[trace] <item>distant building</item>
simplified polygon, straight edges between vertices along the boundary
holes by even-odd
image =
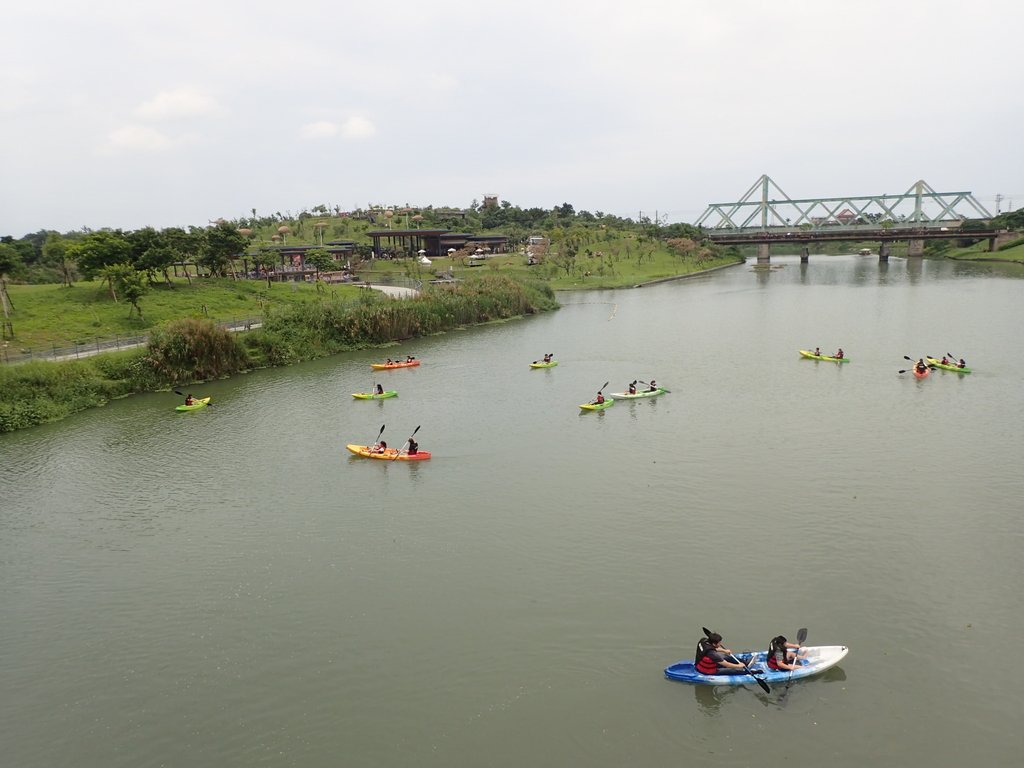
[[[486,208],[494,208],[498,207],[499,201],[499,196],[495,194],[483,194],[483,206]]]

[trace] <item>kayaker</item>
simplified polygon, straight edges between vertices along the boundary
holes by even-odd
[[[407,451],[408,455],[416,455],[418,451],[418,443],[414,439],[410,437],[408,444],[408,449]]]
[[[844,357],[844,352],[842,348],[839,348],[837,352],[835,353],[834,357],[838,359],[843,359]]]
[[[394,365],[394,362],[389,356],[386,360],[385,366],[386,365]]]
[[[379,383],[377,384],[376,385],[375,394],[378,395],[382,395],[384,392],[382,385]]]
[[[656,386],[656,382],[652,379],[650,383],[649,382],[649,387],[648,392],[653,392],[657,391],[658,387]]]
[[[959,363],[958,362],[957,367],[962,369],[967,367],[964,359],[960,358]]]
[[[387,442],[382,440],[370,448],[370,452],[377,454],[384,454],[387,450]]]
[[[192,406],[194,403],[194,399],[193,395],[190,393],[186,396],[185,403],[183,403],[187,406]]]
[[[407,363],[412,362],[415,360],[414,356],[408,355],[407,354],[407,359],[406,361]]]
[[[922,358],[914,365],[918,373],[923,373],[927,370],[927,366]]]
[[[628,394],[635,395],[637,391],[636,386],[637,381],[635,380],[629,384],[628,390]]]
[[[601,391],[598,391],[595,399],[592,404],[602,404],[606,401]]]
[[[799,647],[797,644],[789,643],[784,636],[779,635],[770,642],[767,654],[767,665],[770,669],[777,670],[791,670],[796,669],[799,665],[795,663],[797,654],[796,652]]]
[[[698,642],[694,665],[697,672],[707,675],[721,675],[744,674],[748,672],[742,663],[727,660],[729,656],[733,656],[733,651],[721,647],[722,638],[720,634],[712,632]]]
[[[944,365],[949,365],[950,363],[945,354],[941,359],[941,364]]]
[[[814,355],[819,357],[821,356],[820,349],[819,347],[816,347],[814,353]]]

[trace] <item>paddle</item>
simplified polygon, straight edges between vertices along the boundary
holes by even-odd
[[[649,387],[651,386],[650,383],[640,380],[638,380],[638,383],[643,384]],[[657,387],[657,389],[661,389],[664,393],[672,393],[667,389],[663,387]]]
[[[401,454],[405,451],[411,442],[413,438],[420,428],[421,425],[418,425],[410,436],[410,437],[399,451],[392,460],[393,461],[398,459]]]
[[[603,386],[599,389],[598,394],[600,394],[603,390],[605,388],[609,385],[610,381],[610,380],[605,382]],[[597,400],[596,399],[592,401],[591,400],[591,404],[597,404]]]
[[[370,447],[372,448],[373,445],[377,445],[379,442],[382,434],[385,428],[386,427],[383,423],[378,434],[374,442]]]
[[[806,640],[808,632],[807,628],[799,628],[797,635],[797,650],[794,657],[793,666],[797,665],[800,648]],[[791,669],[787,680],[786,689],[788,690],[792,680],[793,669]]]
[[[179,390],[173,389],[172,391],[176,394],[177,394],[183,397],[187,397],[187,395]],[[208,402],[206,407],[211,407],[212,403]]]
[[[751,676],[766,693],[770,693],[771,692],[770,688],[765,681],[757,677],[754,672],[749,669],[748,663],[742,662],[730,653],[730,657],[733,662],[740,664],[745,668],[747,674]],[[702,627],[705,635],[709,637],[712,633],[708,628]]]

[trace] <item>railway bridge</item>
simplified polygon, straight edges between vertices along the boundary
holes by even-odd
[[[892,242],[908,241],[908,257],[922,257],[926,240],[971,238],[988,240],[989,250],[994,250],[1017,235],[989,227],[962,230],[965,220],[989,220],[993,216],[968,192],[935,192],[924,180],[919,180],[901,195],[861,196],[809,199],[791,199],[768,175],[762,175],[740,200],[727,203],[712,203],[696,222],[714,243],[739,245],[756,244],[758,263],[770,262],[771,245],[785,244],[788,250],[798,247],[802,261],[807,261],[812,244],[830,242],[878,242],[879,260],[886,261],[890,255]]]

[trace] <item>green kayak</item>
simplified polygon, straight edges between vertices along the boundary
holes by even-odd
[[[610,398],[601,403],[592,403],[581,404],[579,407],[584,410],[602,410],[612,406],[615,402],[615,400]]]
[[[384,399],[397,396],[397,390],[391,390],[380,393],[353,393],[352,396],[358,399]]]
[[[816,355],[812,352],[807,350],[799,350],[800,355],[806,358],[817,360],[841,363],[846,363],[850,362],[850,358],[846,357],[840,358],[824,355]]]
[[[191,405],[184,405],[186,404],[178,405],[175,409],[176,411],[181,412],[192,411],[200,409],[208,405],[211,399],[210,397],[205,397],[207,398],[195,399]]]
[[[943,364],[940,359],[928,357],[926,358],[928,363],[936,368],[964,374],[968,374],[972,372],[970,368],[966,367],[961,368],[957,365],[951,364]]]
[[[534,362],[529,364],[531,368],[549,368],[554,367],[558,365],[558,361],[551,361],[546,363],[542,362]]]

